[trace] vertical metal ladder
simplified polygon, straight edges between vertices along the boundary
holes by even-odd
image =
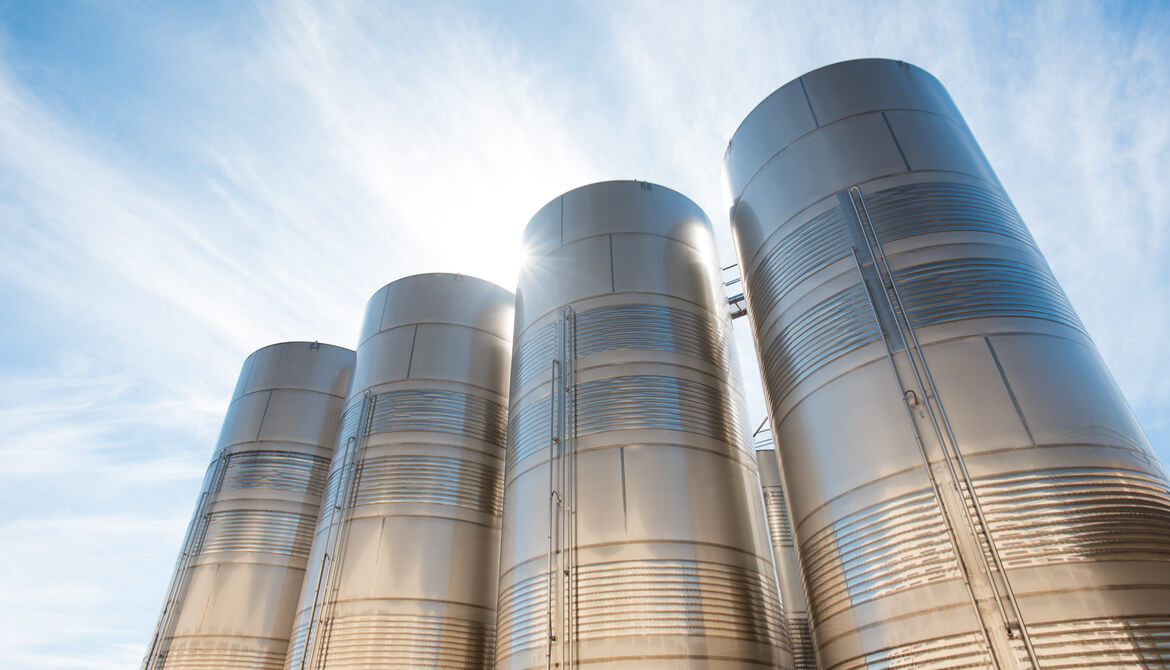
[[[857,246],[850,247],[854,263],[863,284],[912,428],[968,592],[983,634],[996,667],[1005,669],[1018,667],[1013,641],[1021,642],[1031,667],[1038,670],[1040,666],[962,453],[902,298],[860,188],[849,188],[847,196],[865,256],[859,254]],[[904,383],[907,376],[914,378],[913,388]],[[957,532],[956,524],[966,529],[966,533]],[[931,453],[942,456],[932,463]],[[972,571],[972,565],[979,565],[979,572]]]
[[[210,465],[205,486],[199,497],[194,515],[189,525],[176,566],[156,631],[143,662],[143,670],[155,670],[163,665],[177,621],[177,608],[183,600],[189,583],[190,571],[196,558],[201,551],[211,516],[210,508],[216,496],[221,490],[225,473],[233,454],[220,454]]]
[[[576,314],[570,306],[563,307],[557,325],[557,358],[552,361],[549,464],[547,599],[546,623],[548,634],[546,657],[547,670],[568,670],[576,665],[577,616],[576,533],[576,454],[575,450],[576,412],[575,360],[576,356]]]
[[[329,523],[317,578],[299,670],[324,667],[333,623],[333,615],[340,586],[340,573],[350,528],[349,522],[355,505],[364,453],[370,432],[376,397],[367,390],[364,395],[354,434],[347,437],[343,459],[338,472],[337,492],[330,510]]]

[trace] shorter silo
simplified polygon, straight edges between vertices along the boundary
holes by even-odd
[[[762,491],[782,604],[792,650],[794,670],[817,670],[818,666],[813,643],[806,599],[786,499],[775,448],[757,449],[756,453]]]
[[[368,303],[328,493],[314,541],[311,573],[302,592],[295,637],[285,665],[291,670],[388,667],[481,668],[490,666],[493,651],[507,393],[514,297],[510,292],[480,279],[454,274],[428,274],[403,278],[379,290]]]
[[[280,668],[288,645],[297,595],[300,591],[345,394],[354,362],[354,351],[319,343],[291,342],[261,348],[245,361],[183,546],[162,615],[143,665],[146,670],[207,668],[260,670]]]

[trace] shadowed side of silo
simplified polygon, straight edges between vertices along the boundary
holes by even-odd
[[[294,639],[285,664],[289,670],[391,668],[481,669],[492,666],[507,396],[514,300],[512,293],[486,281],[454,274],[428,274],[403,278],[379,290],[368,303],[352,382],[310,564],[312,570],[302,592]]]
[[[899,667],[1163,667],[1170,656],[1170,500],[1165,473],[1075,312],[943,86],[927,72],[900,61],[860,60],[824,67],[781,87],[750,113],[734,136],[725,160],[733,227],[801,561],[819,658],[826,668]]]
[[[693,202],[670,189],[646,183],[621,181],[592,184],[561,195],[536,214],[524,233],[526,259],[519,282],[512,372],[496,653],[497,668],[737,668],[790,667],[769,552],[754,456],[744,419],[743,400],[732,351],[730,323],[709,221]]]
[[[763,498],[781,599],[792,651],[794,670],[819,670],[812,639],[806,599],[788,511],[775,449],[758,449],[756,453]]]
[[[244,364],[182,550],[159,624],[143,665],[146,670],[219,669],[276,670],[282,666],[290,638],[297,596],[300,592],[339,421],[354,362],[354,351],[323,344],[293,342],[268,346],[250,355]]]

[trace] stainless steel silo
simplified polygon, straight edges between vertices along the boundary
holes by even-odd
[[[144,662],[145,670],[218,669],[279,669],[284,661],[330,461],[355,352],[323,343],[291,342],[261,348],[246,359],[184,543],[160,621]]]
[[[780,476],[779,466],[774,448],[757,449],[756,454],[764,504],[781,599],[792,653],[794,670],[819,670],[812,639],[806,599],[785,494]]]
[[[778,89],[750,113],[735,134],[724,159],[733,227],[806,584],[816,644],[823,667],[1164,667],[1170,657],[1170,497],[1164,472],[1083,326],[946,91],[929,73],[903,62],[863,59],[818,69]]]
[[[527,257],[519,281],[512,371],[496,655],[497,668],[705,668],[788,667],[789,660],[768,548],[757,474],[731,347],[730,325],[710,224],[696,204],[672,190],[645,182],[617,181],[584,186],[556,198],[537,213],[522,236]]]
[[[312,570],[302,592],[294,639],[285,664],[289,670],[364,668],[482,668],[491,666],[494,632],[508,382],[514,302],[512,293],[480,279],[453,274],[427,274],[400,279],[379,290],[368,303],[328,492],[313,545]]]

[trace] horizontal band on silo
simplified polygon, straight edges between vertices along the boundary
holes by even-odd
[[[316,516],[269,510],[227,510],[211,514],[200,553],[235,551],[251,551],[286,555],[298,558],[307,558],[316,521]]]
[[[228,490],[240,488],[270,488],[294,491],[316,496],[323,495],[330,459],[302,453],[272,450],[262,450],[229,454],[221,489]]]
[[[579,566],[573,584],[575,596],[588,602],[590,607],[573,618],[575,634],[579,640],[602,640],[625,635],[648,636],[675,636],[696,635],[727,638],[786,647],[785,622],[774,602],[776,586],[770,575],[742,567],[707,561],[670,559],[644,559]],[[546,642],[547,574],[543,574],[513,583],[500,594],[498,613],[500,657],[545,646]]]
[[[799,314],[772,339],[761,357],[765,378],[776,392],[774,398],[777,402],[788,394],[794,386],[812,373],[836,359],[881,338],[865,288],[861,283],[835,294]]]
[[[214,639],[207,639],[175,637],[169,650],[159,657],[160,665],[168,670],[222,670],[226,668],[247,668],[251,670],[281,670],[285,657],[284,643],[276,651],[242,648],[221,648],[210,646],[219,642]]]
[[[473,395],[451,391],[412,389],[383,392],[373,396],[373,410],[371,414],[368,435],[405,431],[428,431],[449,433],[484,441],[501,448],[505,447],[506,419],[506,410],[500,403]]]
[[[502,503],[500,468],[453,457],[396,455],[366,458],[362,463],[354,499],[354,505],[393,503],[425,503],[450,505],[490,514],[498,514]]]
[[[932,492],[926,489],[885,500],[842,517],[811,534],[801,547],[803,571],[816,617],[826,618],[863,602],[905,590],[961,577],[939,508]]]
[[[340,616],[330,622],[325,643],[327,651],[322,667],[341,670],[347,668],[364,670],[379,667],[423,667],[445,669],[490,667],[494,655],[493,626],[488,622],[459,618],[448,613],[441,616],[431,616],[420,614],[400,614],[375,611],[367,614]]]
[[[788,521],[786,504],[782,490],[778,487],[764,487],[763,493],[769,528],[773,530],[774,540],[783,545],[793,546],[793,536]]]
[[[1040,564],[1111,560],[1116,561],[1136,560],[1170,562],[1170,492],[1163,482],[1145,473],[1108,468],[1059,468],[978,478],[973,482],[1005,567],[1018,568]]]

